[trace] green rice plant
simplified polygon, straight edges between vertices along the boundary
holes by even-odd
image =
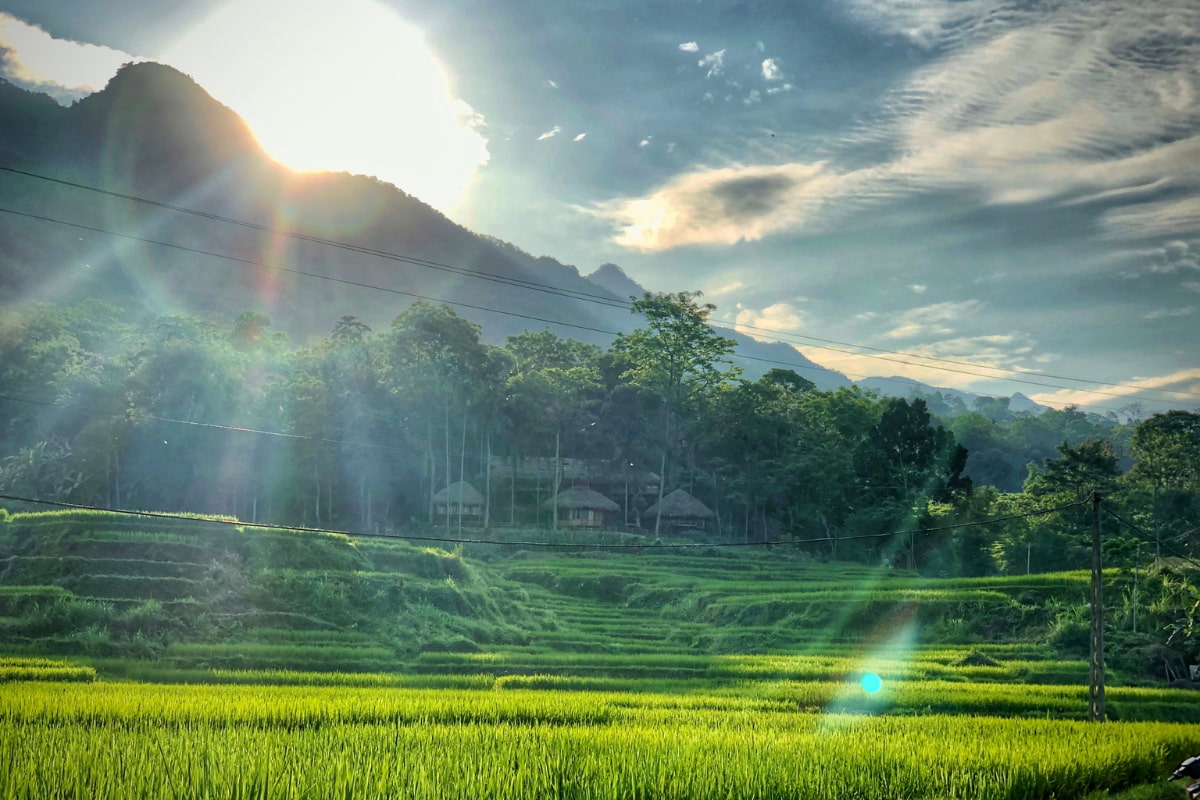
[[[5,656],[0,658],[0,683],[19,681],[84,682],[96,681],[97,675],[95,668],[46,658]]]
[[[343,797],[360,799],[489,797],[499,800],[566,798],[700,800],[737,797],[839,800],[846,798],[1080,798],[1161,779],[1165,767],[1200,747],[1200,737],[1193,726],[1120,722],[1103,725],[1046,720],[945,717],[883,717],[833,713],[799,714],[772,700],[704,695],[641,695],[582,692],[474,691],[293,687],[6,684],[0,692],[0,798],[260,798]]]

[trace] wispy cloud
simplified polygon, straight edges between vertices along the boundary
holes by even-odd
[[[543,83],[543,87],[550,89],[559,89],[559,83],[555,81],[550,79],[546,79]]]
[[[715,289],[710,290],[705,293],[709,296],[719,296],[730,293],[739,289],[743,288],[745,284],[739,280],[722,285]]]
[[[1013,371],[1023,371],[1027,362],[1040,360],[1035,353],[1037,342],[1027,333],[1016,331],[1003,334],[943,338],[921,345],[905,345],[901,356],[885,355],[886,361],[868,354],[838,352],[802,345],[796,346],[799,351],[822,365],[853,377],[890,374],[945,387],[967,389],[983,384],[994,387],[995,381],[1013,378]],[[945,360],[961,361],[974,366],[946,370]]]
[[[725,70],[724,59],[726,51],[724,48],[704,56],[698,63],[698,66],[707,69],[706,77],[711,78],[723,75]]]
[[[1138,399],[1131,396],[1143,394],[1148,391],[1153,392],[1153,396],[1162,397],[1166,400],[1173,400],[1172,405],[1197,403],[1195,398],[1187,398],[1184,393],[1195,395],[1200,393],[1200,368],[1188,368],[1158,377],[1138,378],[1126,382],[1126,386],[1112,387],[1106,386],[1100,390],[1103,394],[1086,390],[1062,390],[1029,395],[1036,402],[1055,405],[1070,404],[1083,406],[1100,403],[1111,406],[1125,396],[1132,401]]]
[[[1013,377],[1011,370],[1020,370],[1023,361],[1030,358],[1031,340],[1023,334],[1015,334],[1009,343],[1009,336],[964,337],[951,339],[920,347],[906,347],[904,356],[883,356],[886,360],[864,353],[846,353],[805,345],[795,345],[796,349],[809,358],[826,367],[841,372],[854,379],[884,374],[893,375],[949,388],[970,389],[981,385],[994,386],[996,381]],[[976,365],[956,371],[946,370],[945,363],[929,360],[933,358],[959,360]]]
[[[770,305],[760,310],[744,307],[738,303],[738,312],[735,318],[735,329],[749,336],[768,341],[776,340],[771,332],[792,332],[800,330],[803,326],[803,318],[801,312],[793,304],[780,302]]]
[[[541,134],[537,137],[537,141],[543,141],[557,136],[562,131],[561,127],[556,125],[552,129]]]
[[[927,286],[923,284],[910,284],[907,288],[911,291],[916,294],[924,294],[927,290]]]
[[[678,49],[685,52],[694,53],[699,52],[699,47],[697,42],[693,41],[678,44]]]
[[[584,132],[577,135],[573,138],[572,142],[579,142],[585,139],[588,133]]]
[[[954,333],[954,328],[948,323],[979,310],[983,304],[977,300],[967,300],[939,303],[912,309],[900,315],[896,322],[897,326],[884,335],[888,338],[894,338],[940,337]]]
[[[822,163],[808,164],[795,163],[772,167],[734,167],[698,171],[682,175],[646,196],[613,201],[597,207],[594,212],[618,227],[617,242],[633,249],[651,251],[696,244],[729,244],[760,239],[767,235],[803,224],[834,191],[842,177],[827,173]]]
[[[848,0],[853,17],[884,34],[905,38],[929,50],[929,60],[886,97],[874,121],[841,136],[822,168],[824,201],[820,214],[814,213],[815,186],[795,197],[804,207],[785,214],[775,203],[760,206],[761,221],[738,217],[751,239],[759,232],[812,229],[829,213],[920,193],[969,190],[985,204],[1008,205],[1055,202],[1095,213],[1095,223],[1109,240],[1152,240],[1200,234],[1200,35],[1200,5],[1191,0],[1066,0],[1046,5],[1016,0]],[[706,169],[698,169],[639,199],[656,208],[665,191],[705,182]],[[723,73],[724,49],[700,60],[711,78]],[[649,240],[691,242],[695,237],[620,235],[626,245]],[[740,168],[789,174],[796,165],[760,163]],[[761,62],[764,78],[782,78],[779,62],[771,57]],[[880,151],[894,154],[864,169],[861,164]],[[657,222],[679,229],[677,218],[664,213]],[[714,220],[718,229],[734,227],[734,220]],[[790,84],[768,86],[767,94],[788,89]],[[732,237],[719,233],[708,240],[728,243]]]
[[[18,85],[49,94],[60,102],[69,102],[101,89],[122,64],[140,59],[119,50],[54,37],[41,28],[27,23],[7,13],[0,12],[0,75]]]
[[[1196,306],[1187,306],[1171,309],[1157,309],[1145,314],[1144,318],[1148,320],[1158,320],[1188,316],[1194,314],[1196,310]]]

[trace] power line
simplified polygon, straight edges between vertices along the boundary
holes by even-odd
[[[557,320],[436,297],[318,273],[270,264],[239,257],[148,238],[46,216],[0,207],[0,212],[97,233],[274,271],[292,274],[454,306],[492,313],[612,336],[621,336],[621,332]],[[734,352],[731,357],[803,370],[830,373],[829,369]],[[995,377],[946,367],[940,367],[877,356],[867,356],[872,358],[934,369],[995,379]],[[1139,399],[1149,402],[1168,404],[1173,401],[1130,395],[1123,395],[1096,390],[1092,393],[1107,395],[1124,399]],[[1018,379],[1007,379],[1014,382],[1059,389],[1073,390],[1069,387]],[[909,386],[907,382],[881,378],[883,380]],[[831,351],[836,348],[822,347]],[[853,354],[848,351],[837,351]]]
[[[605,296],[443,263],[297,232],[283,230],[260,224],[163,202],[6,166],[0,164],[0,170],[69,187],[275,235],[439,270],[612,307],[630,309],[631,303]],[[795,344],[787,338],[826,343],[810,345],[815,348],[851,355],[857,355],[902,364],[996,380],[1006,380],[1047,388],[1088,392],[1094,394],[1164,403],[1173,401],[1041,383],[1025,379],[1009,378],[890,358],[872,354],[881,353],[1001,372],[1138,390],[1147,390],[1199,399],[1200,394],[1178,390],[1157,389],[1126,384],[984,365],[963,361],[843,342],[736,323],[728,320],[716,320],[727,324],[713,326],[733,330],[740,328],[768,333],[780,343]],[[864,353],[827,346],[838,345],[872,351]]]
[[[1166,542],[1172,540],[1163,540],[1144,531],[1140,527],[1129,521],[1107,507],[1102,505],[1103,510],[1110,516],[1133,531],[1138,537],[1144,540],[1157,545],[1171,554],[1189,563],[1200,569],[1200,563],[1194,560],[1180,552],[1168,546]]]
[[[994,524],[1011,520],[1049,514],[1088,503],[1090,499],[1068,503],[1054,508],[1041,509],[985,520],[942,526],[845,537],[822,537],[766,542],[675,543],[669,544],[605,544],[522,541],[504,542],[479,539],[383,534],[334,529],[267,524],[174,513],[120,509],[0,494],[0,499],[78,510],[154,518],[201,522],[246,528],[341,535],[349,537],[444,543],[582,549],[690,549],[756,547],[770,547],[806,544],[826,544],[839,542],[862,541],[949,531]]]
[[[299,440],[338,445],[403,452],[411,452],[410,448],[403,448],[395,446],[292,434],[275,431],[172,418],[126,411],[127,412],[108,415],[113,419],[124,418],[142,419],[153,421],[235,432],[257,434],[293,440]],[[70,409],[96,414],[106,413],[89,407],[59,402],[36,400],[0,394],[0,400],[50,407]]]
[[[50,217],[0,207],[1,212],[130,240],[271,270],[324,280],[443,304],[461,307],[609,335],[619,335],[618,332],[571,323],[555,321],[539,317],[462,302],[449,300],[368,283],[285,267],[270,265],[249,259],[214,252],[163,241],[150,239]]]

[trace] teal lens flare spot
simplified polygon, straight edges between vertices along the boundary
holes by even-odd
[[[862,676],[860,683],[865,692],[872,694],[879,692],[882,687],[882,681],[880,677],[873,673],[867,673]]]

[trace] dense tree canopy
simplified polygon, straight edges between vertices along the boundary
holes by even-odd
[[[620,484],[621,523],[635,524],[656,498],[681,487],[716,512],[707,536],[753,540],[801,539],[814,554],[905,564],[934,575],[1035,571],[1075,566],[1086,541],[1083,521],[1067,512],[1026,518],[1024,512],[1076,501],[1097,489],[1129,520],[1191,554],[1200,510],[1200,415],[1177,410],[1125,425],[1073,409],[1032,414],[986,398],[972,412],[936,398],[885,398],[853,388],[824,393],[790,369],[772,369],[756,381],[745,381],[730,363],[732,343],[705,324],[711,311],[694,293],[646,296],[634,304],[645,324],[604,350],[542,330],[510,337],[502,349],[483,342],[480,329],[445,307],[416,302],[378,333],[351,316],[338,319],[328,337],[299,346],[274,331],[266,314],[247,311],[225,322],[178,316],[138,318],[96,302],[73,307],[36,306],[0,312],[0,484],[8,494],[97,505],[231,514],[244,519],[358,528],[465,524],[462,515],[435,519],[434,494],[459,480],[474,484],[486,499],[482,522],[558,524],[547,498],[587,476]],[[1004,524],[918,537],[914,530],[1011,515]],[[1113,558],[1131,563],[1139,551],[1128,530],[1110,537]],[[934,408],[955,412],[943,421]]]

